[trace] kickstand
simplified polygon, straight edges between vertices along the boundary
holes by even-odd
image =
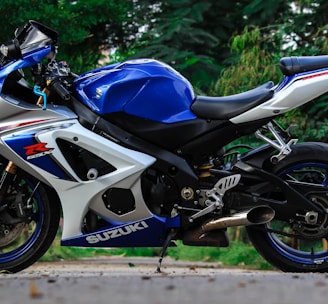
[[[158,263],[156,272],[159,273],[161,273],[161,267],[162,261],[167,250],[174,236],[176,235],[177,231],[175,229],[171,229],[166,238],[163,245],[160,255]]]

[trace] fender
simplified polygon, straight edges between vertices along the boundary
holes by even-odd
[[[250,165],[259,168],[263,168],[264,165],[265,167],[265,163],[268,159],[270,155],[276,151],[271,145],[267,144],[265,144],[248,152],[243,154],[240,159],[242,162],[246,162]]]

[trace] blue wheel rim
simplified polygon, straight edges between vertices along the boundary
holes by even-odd
[[[23,243],[19,244],[17,248],[13,248],[13,249],[7,252],[2,252],[5,247],[0,249],[0,264],[10,262],[19,259],[29,252],[31,248],[39,238],[42,228],[44,217],[43,206],[41,198],[37,190],[34,194],[33,199],[34,206],[36,208],[31,215],[32,219],[31,223],[34,223],[34,228],[30,235],[26,239]]]
[[[304,251],[293,247],[283,241],[274,233],[268,231],[267,236],[272,246],[272,248],[282,256],[293,262],[300,264],[313,265],[315,264],[318,265],[328,261],[328,250],[322,250],[314,251],[312,250],[308,251]],[[323,172],[321,184],[323,186],[327,186],[328,182],[328,165],[323,163],[316,163],[312,162],[310,163],[304,163],[295,165],[288,168],[279,173],[278,176],[285,177],[294,172],[306,167],[311,168],[315,168]]]

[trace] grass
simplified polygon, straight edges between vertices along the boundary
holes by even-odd
[[[245,268],[265,270],[272,269],[272,266],[263,259],[250,244],[240,241],[233,241],[228,248],[204,247],[197,247],[185,246],[179,240],[176,247],[170,247],[166,255],[174,259],[182,261],[194,261],[217,262],[221,265],[228,266],[237,266]],[[60,246],[60,237],[57,237],[52,245],[47,252],[41,259],[41,261],[64,260],[68,260],[91,257],[102,256],[115,256],[138,257],[158,257],[162,248],[119,248],[109,249],[69,247],[64,247]]]
[[[177,247],[169,249],[168,255],[179,260],[201,261],[216,262],[226,266],[240,266],[248,268],[265,270],[272,269],[272,266],[261,257],[257,252],[254,247],[246,243],[240,241],[236,241],[231,243],[229,247],[225,248],[207,247],[193,247],[185,246],[179,243]]]

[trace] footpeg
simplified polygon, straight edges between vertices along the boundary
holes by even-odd
[[[195,219],[214,211],[214,210],[222,208],[224,204],[223,203],[222,199],[226,191],[234,187],[239,183],[241,176],[240,174],[237,174],[233,175],[221,178],[214,186],[213,189],[205,191],[205,195],[208,199],[204,202],[207,207],[201,210],[195,214],[189,217],[189,219],[191,222]]]
[[[271,122],[266,125],[267,130],[272,134],[275,140],[273,140],[262,134],[260,130],[259,130],[255,132],[255,136],[260,139],[261,139],[269,144],[274,148],[279,151],[279,153],[271,157],[271,163],[276,164],[287,156],[292,152],[292,150],[291,146],[296,144],[298,140],[299,139],[290,139],[287,144],[285,140],[276,130]],[[286,133],[288,131],[282,130]]]
[[[206,192],[206,196],[210,197],[216,194],[217,194],[222,198],[227,190],[228,190],[234,187],[239,183],[241,176],[240,174],[236,174],[234,175],[233,175],[221,178],[215,185],[213,189]]]

